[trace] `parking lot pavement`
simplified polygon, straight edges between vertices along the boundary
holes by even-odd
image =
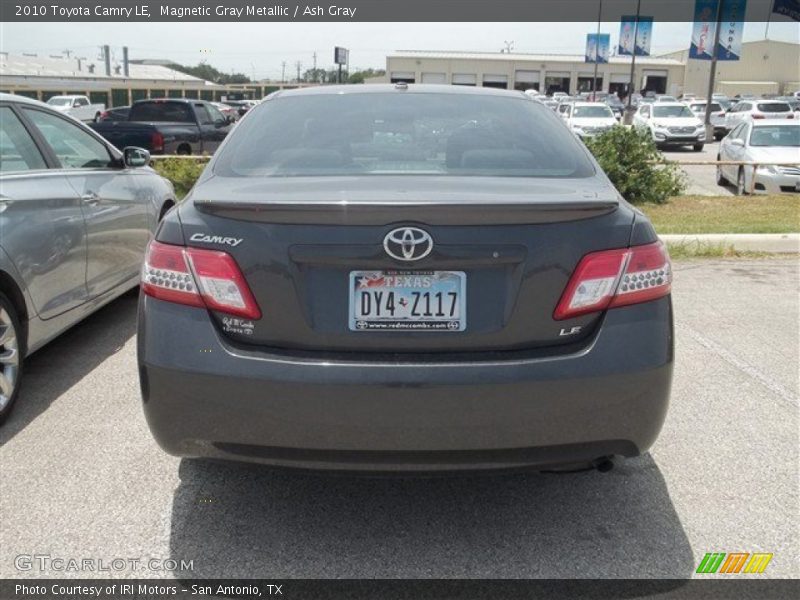
[[[800,269],[796,260],[682,262],[675,265],[676,365],[672,404],[663,433],[650,454],[626,462],[609,473],[485,475],[442,478],[374,478],[278,472],[252,466],[181,460],[163,455],[149,435],[141,412],[135,361],[136,298],[129,295],[113,303],[33,356],[27,363],[28,377],[15,413],[0,431],[0,577],[61,575],[56,570],[18,572],[14,558],[21,554],[48,554],[52,557],[112,560],[116,557],[192,559],[193,571],[120,571],[116,576],[409,577],[690,577],[705,552],[769,552],[775,555],[764,576],[800,577],[798,528],[798,325]],[[66,575],[100,576],[92,572]]]
[[[687,189],[685,193],[690,195],[731,196],[735,194],[735,188],[731,186],[718,186],[716,182],[716,170],[714,165],[682,165],[682,169],[687,177]],[[720,142],[705,143],[704,149],[700,152],[694,152],[691,146],[664,149],[662,153],[668,160],[680,162],[704,160],[716,161]]]

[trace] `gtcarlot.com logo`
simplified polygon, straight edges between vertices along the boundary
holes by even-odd
[[[773,553],[720,553],[706,553],[704,557],[697,568],[696,573],[703,574],[759,574],[763,573],[772,559]]]
[[[95,572],[152,571],[156,572],[171,571],[193,571],[193,560],[189,560],[169,558],[156,558],[114,557],[110,558],[66,557],[52,556],[48,554],[20,554],[15,557],[14,563],[17,570],[22,571],[85,572]]]

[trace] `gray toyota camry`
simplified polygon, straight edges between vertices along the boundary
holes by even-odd
[[[665,419],[672,377],[673,343],[670,258],[645,216],[624,201],[581,143],[550,109],[520,93],[480,88],[396,84],[314,88],[276,93],[249,112],[220,148],[185,201],[166,216],[148,250],[142,272],[138,356],[145,415],[156,441],[169,453],[317,469],[416,471],[532,467],[539,469],[609,468],[612,458],[638,456],[653,444]]]

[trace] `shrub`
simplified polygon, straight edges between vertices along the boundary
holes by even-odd
[[[665,203],[669,197],[681,194],[686,186],[684,174],[677,165],[667,163],[663,156],[657,149],[648,132],[619,126],[613,128],[594,138],[586,140],[586,144],[612,182],[625,199],[632,203]]]
[[[206,161],[196,160],[192,158],[166,158],[153,160],[152,166],[158,173],[172,182],[179,200],[183,198],[189,191],[202,172],[206,165]]]

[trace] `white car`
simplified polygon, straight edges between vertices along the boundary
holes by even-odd
[[[725,122],[726,129],[729,131],[733,130],[738,124],[746,120],[752,119],[781,118],[794,119],[794,113],[790,105],[784,101],[752,99],[754,100],[742,100],[737,103],[726,113]]]
[[[710,120],[714,130],[714,136],[717,141],[721,140],[727,133],[725,122],[725,118],[726,114],[724,109],[719,102],[712,101],[711,106],[711,111]],[[688,103],[689,107],[692,111],[701,121],[705,122],[705,115],[707,104],[706,100],[696,100]]]
[[[603,102],[577,102],[567,107],[564,114],[565,121],[572,131],[581,138],[593,137],[602,133],[617,125],[617,120],[609,106]]]
[[[61,95],[48,98],[47,105],[53,109],[72,117],[77,120],[86,122],[91,121],[95,122],[99,120],[102,113],[105,112],[105,104],[98,103],[92,104],[87,96],[83,95]]]
[[[655,102],[658,103],[673,103],[677,102],[677,100],[674,96],[666,95],[657,95],[655,98]]]
[[[705,125],[686,104],[675,102],[670,103],[662,102],[663,103],[642,104],[634,116],[632,125],[638,129],[649,131],[657,147],[691,145],[696,152],[702,151],[705,141]]]
[[[722,185],[735,183],[738,195],[748,194],[752,190],[756,193],[774,194],[788,192],[800,192],[800,122],[783,119],[766,119],[741,122],[720,144],[717,161],[739,161],[760,163],[764,166],[726,165],[717,165],[717,184]],[[768,163],[795,163],[790,166],[779,166]]]

